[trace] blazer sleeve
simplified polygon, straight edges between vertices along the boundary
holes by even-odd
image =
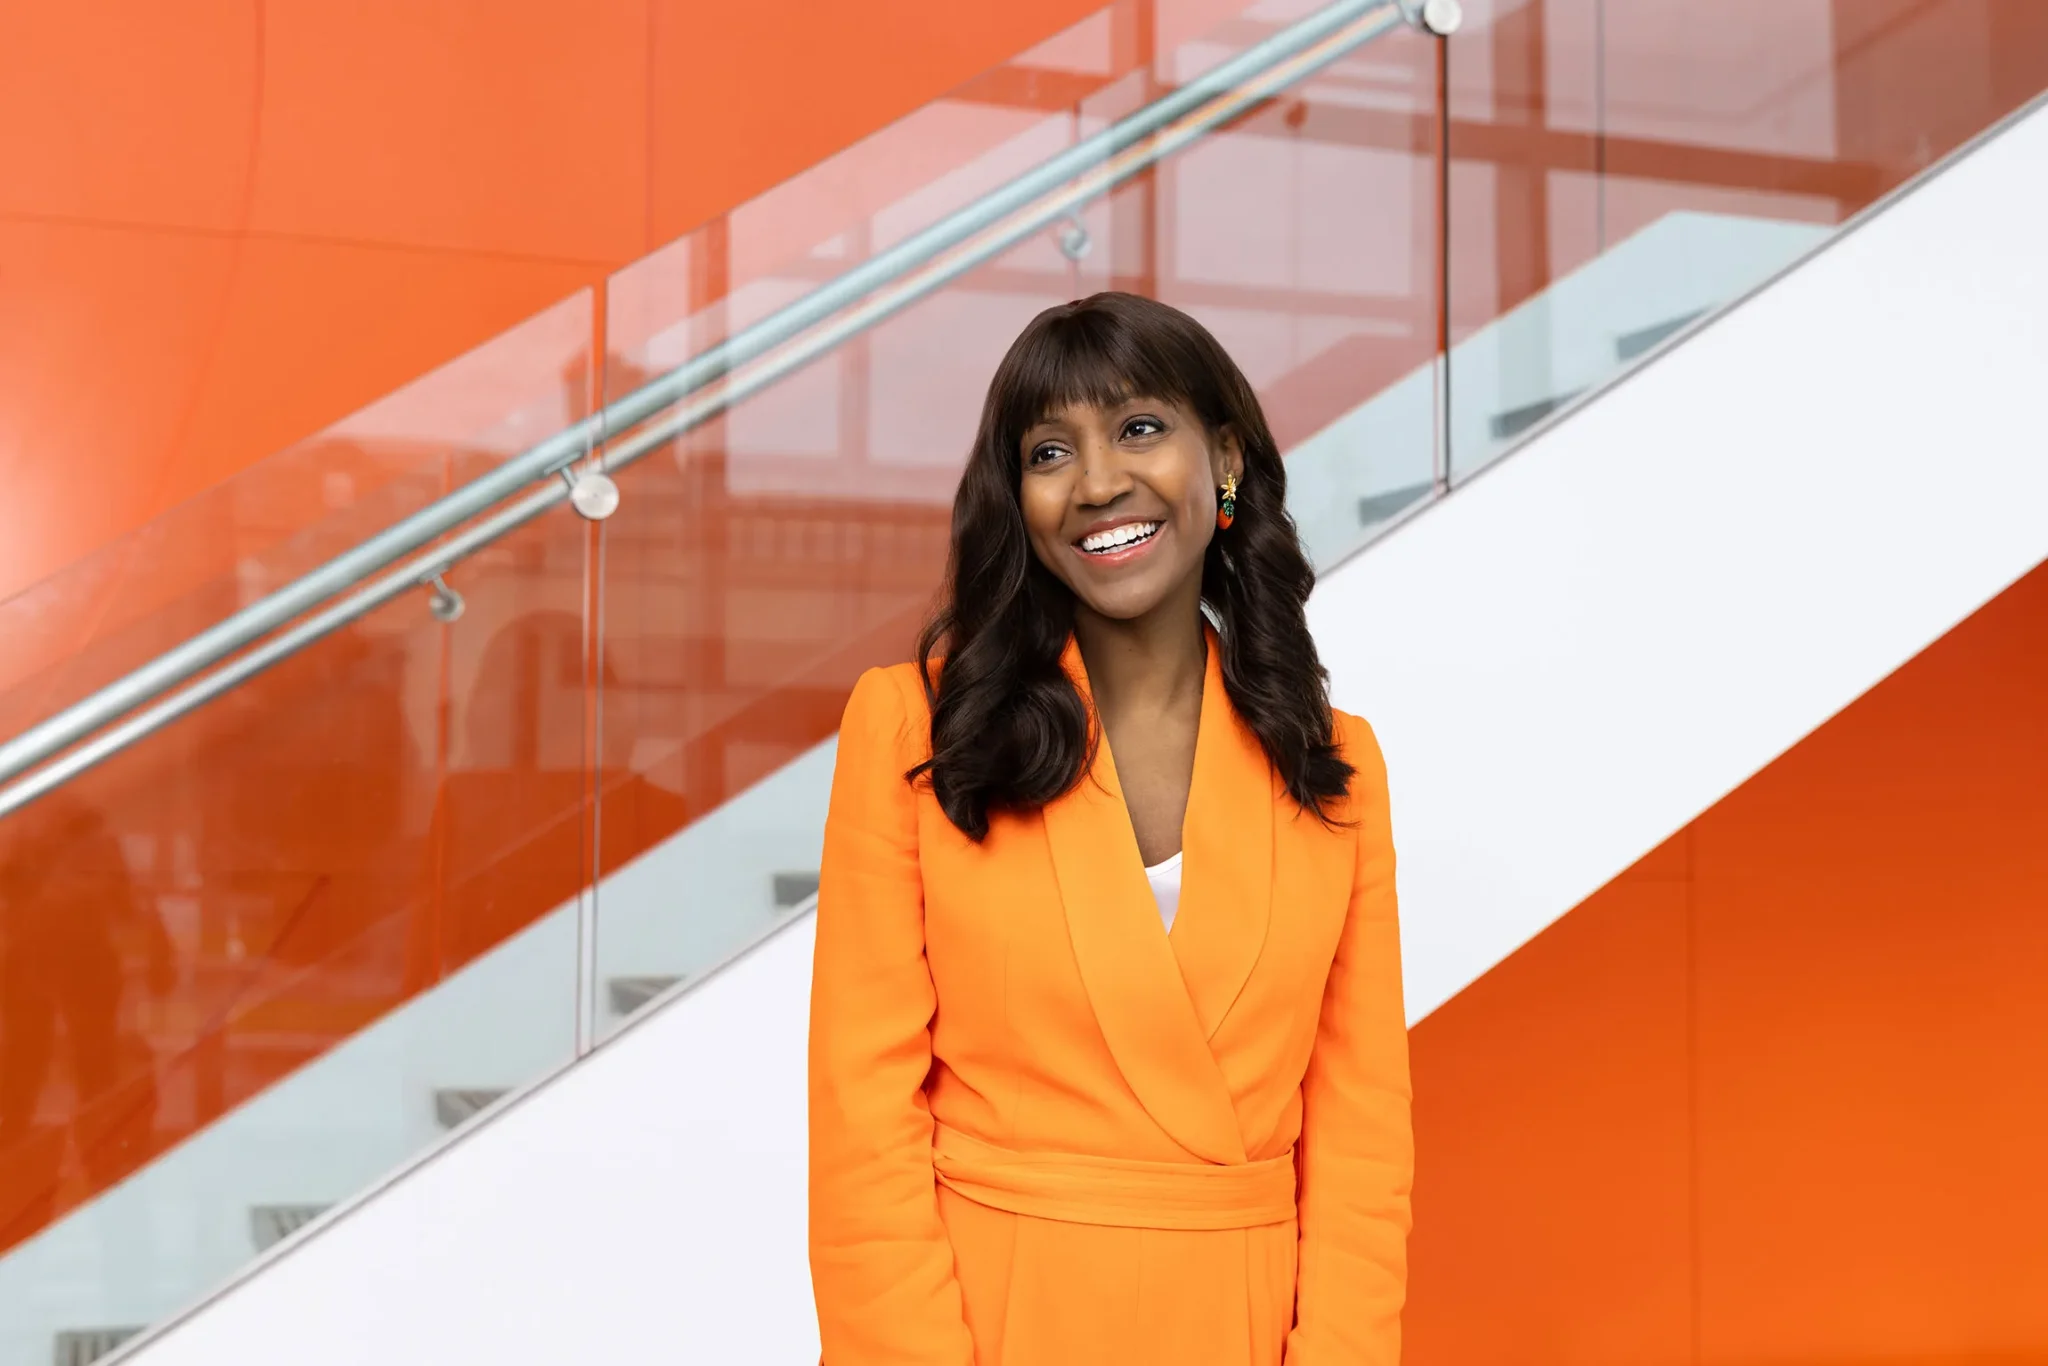
[[[932,1062],[930,1029],[937,996],[926,958],[915,795],[903,775],[923,755],[898,681],[879,669],[862,676],[845,711],[830,799],[818,901],[809,1047],[810,1258],[825,1366],[971,1366],[973,1354],[950,1244],[938,1214],[932,1150],[933,1124],[924,1087]]]
[[[1400,1353],[1413,1162],[1407,1041],[1396,908],[1395,872],[1385,768],[1377,742],[1364,722],[1346,716],[1346,758],[1355,766],[1350,813],[1356,824],[1357,852],[1351,900],[1322,1001],[1316,1038],[1303,1085],[1303,1127],[1299,1146],[1297,1316],[1284,1356],[1288,1366],[1396,1366]]]

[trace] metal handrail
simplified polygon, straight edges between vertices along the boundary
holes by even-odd
[[[29,803],[139,740],[398,596],[429,583],[455,563],[570,498],[569,468],[601,447],[605,469],[624,467],[1105,194],[1127,179],[1412,16],[1412,0],[1336,0],[746,328],[184,642],[0,746],[0,817]],[[490,516],[482,516],[538,480],[546,482]],[[606,435],[632,433],[614,445]]]

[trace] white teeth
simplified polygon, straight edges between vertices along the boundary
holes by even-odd
[[[1160,525],[1154,521],[1126,524],[1084,537],[1079,544],[1088,553],[1104,553],[1147,539],[1157,531]]]

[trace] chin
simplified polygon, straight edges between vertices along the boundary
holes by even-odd
[[[1165,600],[1166,594],[1159,592],[1135,591],[1104,595],[1080,597],[1080,601],[1098,616],[1114,621],[1131,621],[1144,617],[1159,607]]]

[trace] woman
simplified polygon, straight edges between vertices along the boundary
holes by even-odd
[[[1285,509],[1283,464],[1251,388],[1212,336],[1186,315],[1139,296],[1106,294],[1043,312],[1013,345],[993,380],[954,512],[948,598],[921,641],[919,663],[866,673],[844,715],[822,867],[811,1027],[811,1258],[826,1366],[1169,1366],[1329,1366],[1397,1361],[1412,1158],[1391,843],[1383,763],[1368,726],[1333,710],[1303,611],[1313,578]]]

